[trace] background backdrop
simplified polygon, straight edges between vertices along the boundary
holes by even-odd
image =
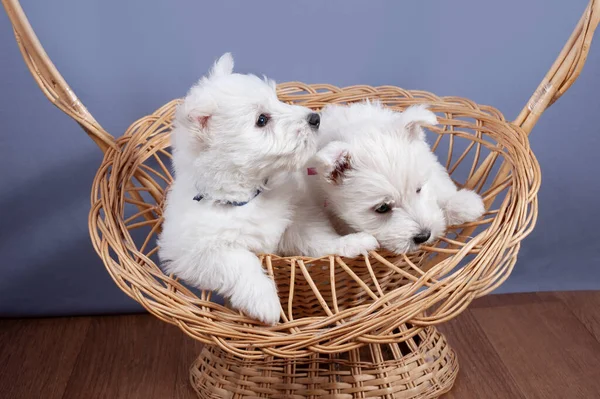
[[[391,85],[469,98],[498,108],[510,119],[516,116],[554,60],[583,11],[588,0],[515,0],[489,1],[467,0],[415,2],[379,1],[282,1],[110,0],[21,1],[43,45],[67,81],[101,124],[111,133],[119,136],[132,122],[184,93],[225,50],[233,52],[238,72],[264,73],[278,81],[297,80],[312,83]],[[45,99],[24,65],[4,11],[0,14],[0,316],[86,314],[136,311],[141,308],[116,288],[90,244],[87,227],[90,186],[102,154],[80,128]],[[538,228],[524,241],[516,268],[508,281],[498,290],[503,292],[551,290],[600,289],[600,249],[596,234],[600,223],[598,166],[600,95],[600,37],[596,37],[583,73],[571,90],[544,114],[530,138],[543,170]]]

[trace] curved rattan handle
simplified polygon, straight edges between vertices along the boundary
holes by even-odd
[[[600,0],[591,0],[570,37],[552,66],[516,119],[513,123],[529,134],[545,110],[562,96],[571,86],[579,75],[586,61],[594,33],[600,21]],[[475,187],[492,167],[497,158],[497,154],[493,153],[487,157],[466,185],[471,188]],[[508,165],[503,163],[494,180],[494,184],[506,178],[509,173]],[[495,198],[489,197],[487,206]]]
[[[558,57],[534,93],[517,118],[514,123],[522,128],[529,134],[543,112],[567,91],[578,77],[586,61],[594,33],[600,21],[600,0],[590,0],[588,5],[577,25]]]
[[[113,137],[103,129],[77,97],[60,74],[44,50],[30,24],[18,0],[2,0],[3,5],[13,26],[15,37],[26,64],[40,88],[49,100],[64,112],[78,122],[103,152],[116,144]]]

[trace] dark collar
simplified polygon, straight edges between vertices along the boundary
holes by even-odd
[[[247,204],[253,199],[257,197],[262,191],[258,189],[253,197],[251,198],[247,201],[242,202],[232,201],[222,201],[220,200],[214,201],[225,205],[238,206],[243,206]],[[198,194],[192,199],[199,202],[200,201],[204,199],[204,195],[200,194]]]

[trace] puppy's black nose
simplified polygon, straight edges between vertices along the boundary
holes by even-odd
[[[308,124],[314,129],[318,129],[320,124],[320,115],[316,113],[310,113],[308,117]]]
[[[414,243],[418,245],[424,243],[430,238],[431,234],[432,233],[428,230],[423,230],[425,231],[422,231],[418,234],[413,237],[413,239]]]

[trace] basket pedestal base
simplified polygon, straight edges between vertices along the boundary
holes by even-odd
[[[247,360],[232,355],[215,346],[206,346],[190,369],[191,384],[200,398],[349,398],[384,398],[423,399],[436,398],[451,389],[458,371],[458,363],[454,352],[448,345],[444,336],[435,327],[426,327],[406,342],[390,344],[370,344],[348,352],[333,354],[313,354],[308,357],[287,359],[272,357],[261,360]]]

